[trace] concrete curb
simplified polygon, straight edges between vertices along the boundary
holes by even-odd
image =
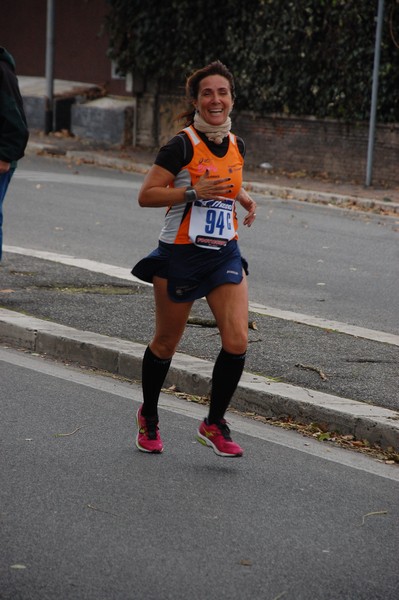
[[[300,422],[323,424],[327,430],[352,435],[359,439],[366,439],[385,448],[392,447],[399,451],[399,414],[394,411],[356,401],[282,383],[276,383],[260,376],[244,373],[231,406],[242,411],[250,411],[262,416],[279,418],[288,416]],[[42,354],[78,363],[131,379],[141,379],[141,362],[145,347],[140,344],[60,325],[0,308],[0,340]],[[209,394],[213,363],[176,352],[165,385],[172,385],[188,394],[203,396]]]
[[[101,153],[78,151],[66,151],[66,157],[75,160],[80,160],[86,163],[129,171],[137,172],[145,174],[149,171],[150,165],[142,163],[138,163],[127,159],[121,159],[110,156],[102,155]]]
[[[386,209],[392,212],[399,214],[399,203],[391,202],[368,198],[316,191],[268,184],[249,182],[243,182],[247,190],[257,193],[265,193],[285,199],[291,199],[328,204],[345,208],[349,205],[353,205],[367,209],[371,209],[375,208]]]

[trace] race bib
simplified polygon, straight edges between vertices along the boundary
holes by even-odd
[[[217,250],[223,247],[235,236],[234,221],[234,200],[227,199],[198,200],[194,201],[192,206],[190,219],[189,232],[189,237],[194,244],[200,247]]]

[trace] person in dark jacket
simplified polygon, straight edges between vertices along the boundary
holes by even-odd
[[[17,165],[17,161],[24,156],[24,152],[28,141],[29,135],[26,119],[23,107],[23,103],[15,71],[15,62],[11,54],[4,48],[0,46],[0,262],[2,257],[2,242],[3,204],[9,183]]]

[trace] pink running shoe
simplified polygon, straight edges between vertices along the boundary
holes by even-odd
[[[212,448],[217,455],[225,457],[238,457],[243,455],[243,449],[236,443],[232,441],[230,434],[230,430],[225,419],[220,420],[218,424],[208,424],[207,419],[205,419],[201,424],[198,430],[197,440],[204,445]]]
[[[137,412],[136,419],[138,430],[136,438],[136,446],[141,451],[149,453],[161,453],[163,450],[163,444],[159,432],[158,423],[158,419],[154,417],[147,418],[141,415],[142,406],[140,406]]]

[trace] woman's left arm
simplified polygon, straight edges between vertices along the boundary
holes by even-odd
[[[256,209],[257,205],[255,201],[251,198],[244,188],[241,188],[236,197],[236,201],[238,201],[244,209],[248,211],[244,219],[243,224],[250,227],[254,221],[256,217]]]

